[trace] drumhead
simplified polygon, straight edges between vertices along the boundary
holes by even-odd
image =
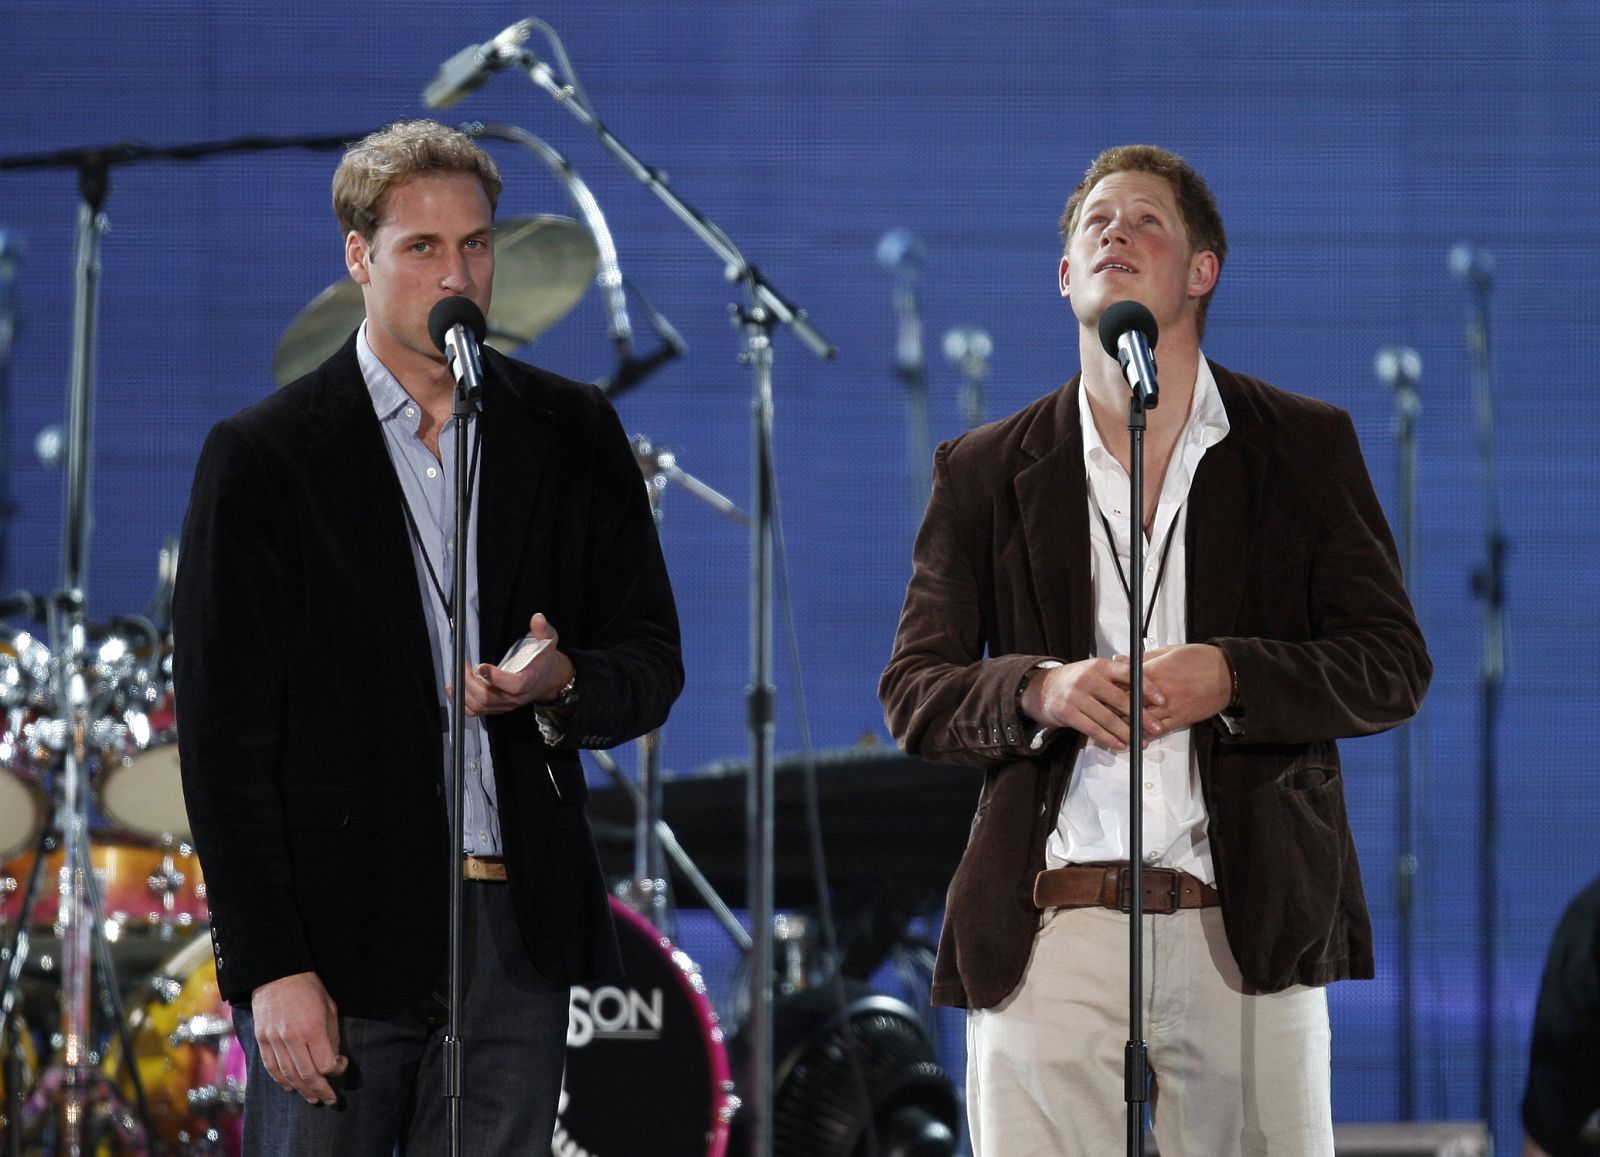
[[[0,768],[0,861],[7,860],[24,851],[35,847],[47,813],[43,792],[31,779],[19,777]]]
[[[166,837],[186,842],[192,838],[186,811],[176,741],[166,741],[116,764],[102,766],[98,797],[99,807],[118,828],[130,834],[158,841]]]
[[[728,1144],[730,1074],[722,1035],[696,966],[645,920],[613,896],[611,900],[623,958],[626,979],[615,985],[574,988],[570,1004],[567,1063],[554,1142],[554,1152],[700,1154],[723,1157]]]

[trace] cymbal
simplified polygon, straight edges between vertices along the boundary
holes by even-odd
[[[583,297],[595,274],[599,255],[591,232],[577,221],[551,214],[503,220],[495,226],[495,277],[486,344],[508,354],[550,328]],[[315,369],[340,347],[366,316],[361,287],[347,276],[319,293],[293,320],[278,343],[273,360],[273,376],[280,387]]]

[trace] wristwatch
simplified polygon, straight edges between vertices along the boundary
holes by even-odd
[[[566,683],[558,690],[554,699],[539,705],[558,709],[570,709],[578,703],[577,678],[577,673],[575,668],[573,673]]]
[[[533,703],[535,720],[542,737],[547,744],[553,747],[562,743],[565,738],[566,730],[578,701],[577,674],[575,669],[573,674],[559,690],[552,701]]]

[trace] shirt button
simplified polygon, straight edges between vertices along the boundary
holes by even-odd
[[[1147,864],[1154,865],[1159,861],[1160,855],[1158,852],[1148,852],[1145,857],[1145,861]]]
[[[436,477],[438,473],[437,469],[433,467],[428,467],[426,470],[426,476],[431,479]]]
[[[1148,791],[1154,789],[1153,781],[1145,780],[1143,787]]]
[[[414,407],[406,407],[404,412],[407,417],[415,417],[416,412]]]

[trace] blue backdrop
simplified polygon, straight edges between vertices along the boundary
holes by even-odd
[[[419,93],[446,55],[532,13],[559,29],[600,113],[621,138],[715,220],[841,348],[826,365],[786,334],[776,340],[776,449],[803,681],[819,746],[884,735],[873,689],[895,626],[917,514],[909,497],[904,396],[893,375],[892,281],[873,256],[883,231],[906,226],[923,237],[934,435],[958,432],[957,375],[936,353],[947,327],[975,323],[994,335],[991,417],[1053,389],[1075,369],[1074,320],[1054,289],[1059,207],[1092,155],[1115,142],[1154,141],[1187,155],[1219,196],[1232,244],[1205,345],[1212,358],[1352,411],[1380,494],[1397,511],[1393,401],[1371,370],[1379,346],[1410,343],[1424,359],[1416,597],[1438,670],[1418,723],[1417,1108],[1423,1118],[1476,1117],[1480,845],[1477,835],[1479,612],[1468,583],[1483,554],[1485,509],[1466,341],[1467,293],[1446,267],[1451,245],[1474,240],[1498,258],[1493,305],[1498,506],[1509,540],[1508,669],[1499,756],[1503,843],[1493,851],[1498,917],[1494,1128],[1503,1151],[1512,1151],[1537,970],[1560,907],[1597,869],[1593,775],[1580,733],[1592,716],[1600,502],[1590,395],[1600,183],[1600,9],[1579,0],[1128,3],[644,0],[516,6],[295,0],[279,4],[9,0],[0,14],[4,95],[0,155],[125,140],[172,144],[251,134],[356,133],[423,110]],[[269,391],[273,346],[296,311],[343,272],[328,196],[331,156],[288,152],[115,170],[104,238],[89,607],[96,617],[141,610],[151,593],[160,541],[179,529],[195,455],[210,423]],[[626,427],[677,449],[684,468],[748,504],[748,387],[719,262],[540,90],[512,73],[497,78],[453,112],[527,127],[565,152],[592,186],[614,230],[624,270],[688,338],[691,353],[618,402]],[[32,457],[34,434],[63,420],[70,349],[75,190],[70,173],[27,173],[0,178],[0,223],[25,237],[6,434],[13,459],[6,585],[50,590],[60,578],[62,479]],[[746,541],[741,530],[675,489],[666,495],[663,534],[683,610],[689,685],[664,740],[675,773],[745,753]],[[1346,744],[1350,804],[1377,924],[1381,978],[1335,988],[1335,1112],[1341,1121],[1397,1118],[1396,737]],[[593,292],[528,355],[580,379],[611,370],[603,316]],[[508,181],[501,215],[569,211],[558,183],[526,153],[494,145]],[[779,750],[795,748],[794,679],[780,666]]]

